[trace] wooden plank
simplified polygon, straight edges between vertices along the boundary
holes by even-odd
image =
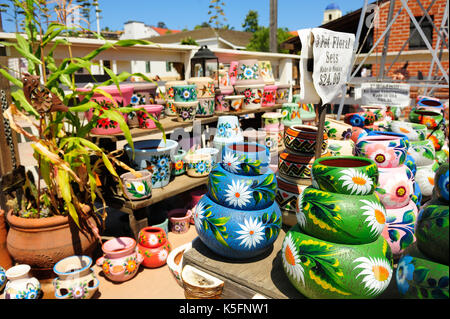
[[[247,109],[242,109],[239,111],[220,112],[216,112],[215,114],[220,115],[235,115],[237,116],[249,114],[253,114],[269,112],[273,111],[282,107],[282,104],[275,104],[274,106],[262,107],[258,109],[253,110]]]
[[[243,291],[247,291],[251,294],[255,292],[267,297],[277,299],[301,299],[305,297],[299,293],[290,282],[283,269],[281,257],[281,248],[286,232],[282,230],[274,244],[272,249],[262,256],[247,260],[237,261],[226,259],[216,254],[206,247],[198,236],[192,243],[192,248],[185,252],[183,256],[183,266],[188,264],[219,278],[225,281],[223,293],[223,297],[232,298],[242,298]],[[233,290],[240,286],[239,294]]]

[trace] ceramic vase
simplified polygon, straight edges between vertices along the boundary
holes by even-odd
[[[214,115],[215,107],[214,97],[208,97],[204,98],[199,98],[198,101],[198,106],[196,112],[196,117],[210,117]]]
[[[298,197],[303,191],[307,186],[292,183],[278,176],[277,181],[277,188],[276,195],[275,199],[279,206],[282,213],[282,224],[289,226],[293,226],[297,223],[297,219],[296,215],[297,211],[297,203]]]
[[[397,167],[405,163],[407,151],[407,145],[402,137],[390,136],[383,136],[376,135],[372,136],[366,136],[359,139],[355,146],[355,150],[354,154],[357,156],[365,156],[375,161],[378,167],[387,168]]]
[[[279,155],[278,172],[280,177],[294,183],[304,183],[304,181],[311,178],[311,171],[312,165],[315,159],[314,154],[304,155],[297,155],[284,152]]]
[[[377,194],[383,204],[387,208],[400,208],[405,207],[409,203],[414,190],[411,178],[412,174],[406,166],[407,165],[399,165],[401,166],[390,168],[379,168],[379,181],[377,190]]]
[[[225,169],[235,174],[255,176],[269,172],[270,157],[270,153],[268,148],[260,144],[254,143],[248,143],[239,142],[235,143],[229,143],[222,148],[222,164]]]
[[[244,101],[242,109],[247,110],[255,110],[261,108],[263,96],[264,84],[249,84],[245,85],[236,85],[235,88],[237,95],[244,95]]]
[[[211,199],[209,194],[205,194],[201,199],[193,210],[194,221],[197,232],[200,238],[205,245],[218,255],[232,259],[237,259],[242,260],[251,258],[262,254],[270,248],[278,236],[281,225],[281,213],[278,206],[275,202],[270,206],[262,210],[245,211],[244,215],[240,209],[234,209],[220,205]]]
[[[277,88],[276,103],[279,104],[288,103],[289,101],[289,97],[290,85],[288,84],[278,84]]]
[[[234,91],[233,87],[221,87],[220,90],[220,94],[216,94],[215,97],[215,110],[219,112],[227,112],[230,110],[229,106],[230,108],[229,100],[225,99],[228,96],[233,95]]]
[[[194,121],[196,116],[198,107],[199,107],[199,102],[197,101],[193,101],[195,102],[174,102],[174,106],[176,110],[177,121],[180,122],[186,122],[190,123]]]
[[[169,81],[165,83],[165,97],[166,103],[165,114],[169,116],[175,116],[177,115],[175,107],[173,103],[174,101],[174,86],[178,86],[187,85],[186,81]]]
[[[211,171],[212,167],[212,158],[210,154],[194,153],[187,153],[184,158],[186,165],[186,172],[188,176],[193,177],[203,177],[208,176]]]
[[[305,297],[313,299],[344,299],[355,298],[360,299],[375,298],[383,293],[387,288],[391,280],[393,273],[392,257],[390,249],[384,238],[380,236],[373,242],[357,245],[346,245],[333,243],[305,234],[297,224],[287,232],[282,245],[281,254],[284,271],[292,284]]]
[[[74,256],[66,257],[54,265],[53,270],[57,277],[53,279],[53,286],[56,299],[91,299],[98,290],[100,282],[96,276],[92,264],[92,259],[88,256],[78,256]]]
[[[324,124],[324,130],[327,134],[330,140],[347,140],[351,138],[352,132],[352,126],[343,122],[344,121],[338,121],[334,119],[330,118],[326,118]]]
[[[41,287],[40,282],[35,278],[30,275],[31,266],[24,264],[20,264],[12,267],[5,271],[5,275],[8,280],[5,286],[4,295],[4,299],[38,299],[41,294]]]
[[[137,245],[138,251],[143,257],[142,266],[149,268],[157,268],[162,266],[166,264],[167,257],[171,250],[171,247],[166,235],[166,234],[162,228],[154,227],[148,226],[150,227],[144,227],[139,233],[139,241]]]
[[[196,85],[197,93],[197,98],[200,99],[206,98],[214,100],[215,92],[215,88],[214,81],[212,78],[208,77],[192,77],[187,80],[187,83]]]
[[[245,95],[229,95],[224,98],[225,101],[229,111],[232,111],[237,112],[241,110],[244,104]]]
[[[133,200],[140,200],[145,199],[151,196],[152,190],[152,174],[147,170],[141,170],[136,172],[142,176],[136,176],[130,172],[122,174],[120,177],[122,181],[122,188],[125,195],[128,199]]]
[[[263,107],[267,107],[274,106],[276,102],[277,86],[275,85],[266,85],[265,87],[264,85],[263,93],[262,104],[261,104]]]
[[[137,251],[136,241],[132,238],[128,237],[118,237],[106,241],[102,246],[103,256],[96,260],[96,265],[102,268],[103,274],[110,280],[114,282],[123,282],[132,279],[137,273],[139,266],[143,261],[143,256],[139,253]]]
[[[147,129],[152,129],[156,128],[156,125],[154,121],[146,113],[141,111],[137,111],[137,115],[139,126],[140,128]],[[155,119],[159,121],[163,107],[162,105],[158,105],[155,104],[151,105],[141,105],[140,107],[142,108],[148,113]]]
[[[170,231],[176,234],[181,234],[185,233],[190,230],[189,229],[190,225],[190,221],[192,214],[191,210],[183,209],[174,209],[168,212],[168,216],[170,223]]]
[[[284,138],[284,144],[286,148],[290,153],[297,154],[315,154],[317,135],[319,134],[317,128],[315,127],[304,125],[293,125],[285,129]],[[328,136],[323,132],[323,141],[321,147],[321,153],[324,153],[326,151],[328,144]]]
[[[283,103],[282,106],[281,112],[283,117],[282,122],[285,127],[295,125],[301,125],[302,121],[300,117],[299,105],[296,103]]]
[[[178,150],[175,154],[171,155],[171,160],[173,164],[172,169],[172,173],[174,176],[178,176],[183,174],[187,171],[186,170],[184,159],[186,153],[187,152],[182,149],[178,149]]]
[[[189,243],[184,244],[173,249],[169,254],[167,259],[167,263],[168,267],[170,270],[176,281],[183,288],[183,284],[181,279],[181,275],[183,267],[183,256],[184,252],[192,248],[192,242],[187,242]]]
[[[132,148],[127,144],[123,147],[129,159],[138,170],[142,170],[146,169],[152,172],[152,188],[154,189],[166,186],[169,182],[171,174],[171,156],[179,144],[175,141],[168,139],[164,142],[163,140],[152,139],[154,140],[147,140],[134,142],[135,153],[134,151],[134,158]]]

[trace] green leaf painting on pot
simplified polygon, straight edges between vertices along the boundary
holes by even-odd
[[[385,291],[391,280],[393,273],[392,258],[389,246],[382,236],[370,244],[352,245],[337,244],[307,235],[301,231],[299,225],[295,225],[287,232],[282,245],[282,256],[283,268],[290,281],[298,291],[308,298],[320,299],[341,298],[375,298]]]

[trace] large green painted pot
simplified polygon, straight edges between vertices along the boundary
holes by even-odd
[[[374,298],[383,293],[390,283],[393,274],[392,255],[388,244],[381,235],[372,243],[357,245],[344,245],[326,241],[304,234],[301,230],[299,225],[295,225],[287,232],[282,245],[282,256],[283,268],[290,281],[297,290],[308,298],[320,299],[355,298],[361,299]]]
[[[398,263],[395,277],[398,289],[403,298],[412,299],[449,299],[449,266],[432,261],[417,249],[417,245],[413,244],[407,249]]]
[[[350,195],[368,195],[373,193],[378,183],[379,173],[378,168],[374,161],[365,157],[347,156],[334,156],[332,157],[322,157],[314,161],[311,171],[312,185],[320,190]]]
[[[416,225],[416,230],[417,246],[424,254],[437,262],[449,265],[449,207],[446,205],[430,205],[420,211]]]
[[[443,118],[443,115],[439,112],[432,111],[426,110],[421,110],[413,108],[409,114],[409,121],[415,123],[423,124],[427,126],[428,129],[433,129],[437,127],[441,122]]]
[[[439,167],[436,172],[434,180],[435,184],[434,193],[434,198],[436,198],[444,202],[448,203],[449,201],[449,164],[448,162],[439,166]]]
[[[376,194],[366,195],[346,195],[335,193],[321,191],[309,185],[299,196],[298,201],[297,218],[299,226],[306,234],[329,241],[342,244],[361,244],[375,241],[380,235],[385,225],[386,215],[386,211]]]

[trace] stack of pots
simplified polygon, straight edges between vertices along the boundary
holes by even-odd
[[[449,271],[449,167],[447,162],[446,164],[440,166],[436,172],[435,179],[436,182],[432,200],[420,210],[415,227],[415,231],[417,240],[415,244],[406,249],[398,263],[396,275],[396,280],[398,289],[402,297],[406,298],[421,299],[448,299],[449,291],[448,281]]]
[[[159,227],[150,226],[142,228],[139,234],[138,242],[137,246],[138,252],[143,257],[142,264],[144,267],[151,268],[157,268],[162,266],[166,264],[167,257],[171,250],[171,247],[169,242],[165,231]]]
[[[208,192],[202,197],[193,210],[194,223],[200,239],[207,247],[220,256],[237,260],[243,260],[255,257],[268,251],[278,236],[282,223],[280,210],[275,200],[275,194],[277,186],[275,175],[269,167],[269,151],[265,146],[255,143],[242,143],[227,144],[222,150],[221,162],[215,166],[209,175]]]
[[[196,117],[208,117],[213,116],[215,109],[215,91],[214,80],[209,77],[194,77],[187,80],[187,83],[196,85],[197,91],[198,107],[196,113]]]
[[[220,87],[219,92],[220,93],[215,95],[215,110],[218,112],[226,112],[230,111],[230,109],[229,100],[225,99],[228,96],[232,95],[234,92],[234,90],[232,86],[228,86],[230,87]]]
[[[165,98],[166,102],[165,111],[165,115],[170,116],[175,116],[178,114],[174,105],[174,86],[178,86],[187,85],[186,81],[169,81],[165,83]]]
[[[237,71],[236,81],[234,85],[235,90],[238,95],[244,95],[244,104],[242,109],[250,109],[252,110],[261,108],[262,101],[265,83],[260,73],[260,69],[259,65],[258,60],[254,59],[250,59],[248,60],[240,60]]]
[[[353,155],[354,142],[351,140],[352,132],[352,126],[343,122],[344,121],[339,121],[327,116],[324,123],[324,130],[328,137],[328,150],[331,156],[338,156],[336,155],[348,156]]]
[[[131,83],[134,88],[134,92],[131,98],[131,106],[138,108],[142,107],[145,105],[151,105],[155,103],[155,100],[157,85],[153,83]],[[138,112],[129,112],[128,115],[127,123],[130,128],[139,127],[140,123],[138,116]]]
[[[197,97],[197,88],[196,84],[189,84],[185,85],[177,85],[173,86],[174,96],[174,101],[173,103],[176,110],[177,120],[179,122],[192,122],[194,121],[199,107],[199,103]]]
[[[213,141],[214,148],[218,149],[220,154],[222,147],[229,143],[238,142],[242,142],[244,139],[240,126],[239,120],[237,116],[231,115],[225,116],[219,116],[217,123],[216,132]]]
[[[389,284],[393,274],[392,254],[388,244],[381,234],[385,225],[386,211],[375,192],[378,179],[378,168],[372,160],[363,157],[345,156],[317,158],[312,167],[312,185],[308,187],[298,196],[297,223],[287,232],[282,245],[282,256],[283,268],[293,286],[306,297],[316,299],[347,298],[375,298],[384,292]]]
[[[379,173],[379,180],[376,192],[385,208],[386,208],[386,226],[383,231],[383,235],[390,245],[394,258],[398,259],[402,252],[415,241],[414,228],[418,213],[418,208],[416,204],[412,199],[414,192],[414,177],[412,171],[405,165],[409,146],[409,141],[407,137],[399,133],[380,132],[380,134],[369,135],[359,139],[355,146],[355,155],[367,157],[373,160],[378,167]]]

